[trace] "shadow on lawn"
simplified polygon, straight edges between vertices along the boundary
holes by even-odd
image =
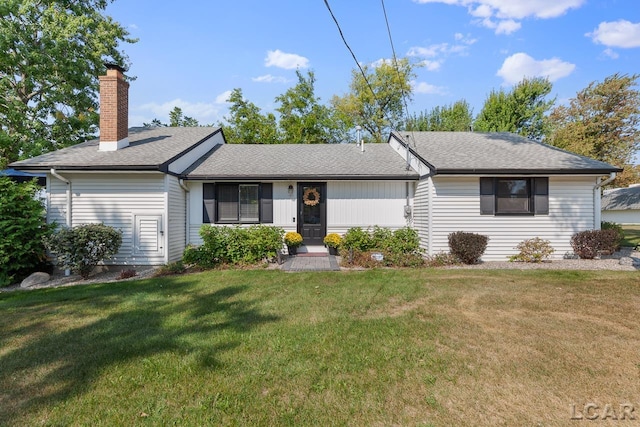
[[[0,299],[0,306],[11,309],[0,322],[0,334],[3,347],[8,340],[26,337],[25,343],[0,356],[0,425],[11,425],[18,418],[43,406],[50,406],[91,389],[94,380],[109,366],[130,360],[155,354],[175,352],[181,355],[196,355],[195,359],[203,368],[214,369],[219,366],[218,355],[239,345],[238,341],[221,342],[215,332],[230,331],[242,333],[264,323],[275,321],[278,317],[261,314],[255,307],[255,302],[243,296],[246,286],[227,286],[213,291],[217,286],[213,285],[209,288],[198,286],[199,282],[165,278],[146,281],[138,284],[107,284],[95,286],[49,290],[30,295],[26,294]],[[71,327],[58,325],[66,323],[71,316]],[[85,318],[97,318],[87,323]]]

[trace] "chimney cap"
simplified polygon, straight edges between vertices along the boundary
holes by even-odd
[[[124,74],[125,70],[124,68],[117,64],[113,63],[104,63],[104,64],[108,71],[109,70],[116,70]]]

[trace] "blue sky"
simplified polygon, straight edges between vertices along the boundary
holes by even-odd
[[[265,111],[274,111],[274,99],[296,83],[295,69],[313,70],[316,77],[316,94],[325,103],[335,94],[341,95],[348,91],[352,70],[357,66],[343,43],[323,0],[187,0],[183,2],[116,0],[106,12],[127,28],[140,42],[122,47],[133,62],[129,74],[137,77],[130,87],[130,126],[136,126],[155,118],[168,122],[168,113],[175,105],[204,124],[219,122],[228,111],[227,97],[232,88],[242,88],[245,97]],[[490,91],[502,87],[509,88],[524,77],[548,76],[554,84],[553,95],[563,104],[592,81],[601,81],[613,73],[631,74],[640,72],[640,6],[637,0],[386,0],[385,4],[396,54],[424,65],[417,70],[413,100],[409,105],[410,114],[466,99],[477,114]],[[369,64],[392,57],[381,1],[329,0],[329,4],[359,62]]]

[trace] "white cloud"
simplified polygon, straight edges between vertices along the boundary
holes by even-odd
[[[272,51],[268,51],[265,60],[265,66],[268,67],[274,66],[280,68],[288,69],[305,68],[309,67],[309,60],[302,56],[296,54],[286,53],[281,51],[277,49],[278,50]]]
[[[591,37],[594,43],[601,44],[608,47],[631,48],[640,47],[640,23],[633,23],[626,20],[620,20],[613,22],[601,22],[597,28],[592,32],[584,35]]]
[[[426,58],[420,63],[425,66],[427,70],[432,71],[438,70],[444,62],[446,57],[452,55],[458,55],[463,56],[468,54],[469,47],[477,42],[477,39],[471,38],[470,35],[464,35],[460,33],[454,33],[454,39],[458,42],[454,44],[444,43],[434,44],[427,46],[412,46],[407,52],[407,56],[413,57]]]
[[[391,65],[392,63],[392,59],[391,59],[382,58],[375,61],[370,64],[373,68],[377,68],[381,66],[383,64]]]
[[[603,54],[608,57],[613,59],[617,59],[619,56],[619,54],[610,48],[608,48],[603,51]]]
[[[500,21],[495,28],[495,34],[503,34],[508,35],[520,29],[522,25],[520,23],[510,19],[506,20]]]
[[[423,60],[420,64],[421,64],[429,71],[436,71],[441,68],[442,62],[442,61]]]
[[[446,89],[442,87],[429,84],[425,82],[420,82],[412,81],[411,84],[415,93],[426,94],[433,94],[442,95],[446,94]]]
[[[218,104],[223,104],[228,103],[228,99],[229,99],[232,93],[231,89],[226,91],[218,95],[215,99],[215,103]]]
[[[417,57],[417,56],[422,57],[429,58],[437,56],[438,54],[445,53],[449,47],[448,43],[443,43],[439,44],[434,44],[429,46],[423,47],[415,46],[417,47],[411,47],[407,53],[408,56]]]
[[[550,19],[566,14],[571,9],[576,9],[582,6],[587,0],[414,0],[414,2],[423,4],[430,3],[441,3],[449,5],[462,6],[467,8],[470,15],[478,19],[477,23],[494,30],[496,34],[510,34],[518,30],[522,25],[516,21],[528,18]]]
[[[284,77],[280,76],[274,76],[270,74],[265,74],[267,75],[264,75],[252,78],[252,81],[262,83],[286,83],[290,81],[290,80]]]
[[[524,53],[517,53],[506,58],[501,67],[496,74],[503,78],[505,84],[513,85],[519,82],[524,78],[543,77],[547,77],[552,82],[569,75],[575,70],[575,64],[563,61],[557,58],[537,60]]]

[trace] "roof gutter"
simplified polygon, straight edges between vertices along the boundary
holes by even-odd
[[[57,173],[55,169],[51,167],[50,171],[51,175],[66,184],[66,223],[67,227],[71,228],[72,224],[72,210],[71,187],[71,181]]]
[[[599,182],[594,186],[593,190],[593,194],[594,204],[593,202],[594,210],[594,229],[601,229],[601,199],[600,188],[604,186],[613,181],[616,177],[616,172],[611,172],[609,176],[606,180]]]
[[[609,176],[606,180],[599,183],[594,187],[594,190],[596,190],[603,186],[604,186],[613,181],[616,177],[616,172],[611,172]]]

